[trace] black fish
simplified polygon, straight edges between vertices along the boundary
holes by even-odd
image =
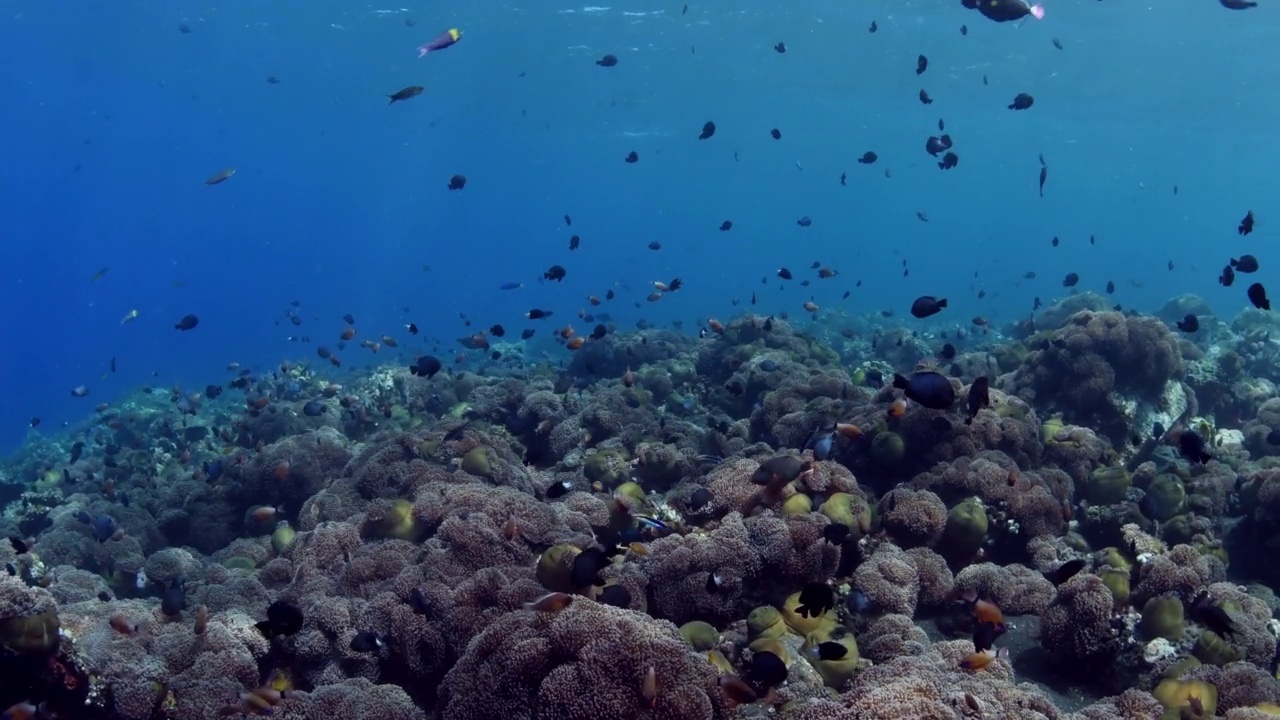
[[[723,583],[723,580],[719,573],[708,573],[708,576],[704,586],[708,594],[715,594],[720,589]]]
[[[761,689],[775,687],[786,681],[788,673],[785,663],[775,653],[768,651],[761,651],[753,654],[751,662],[746,673],[752,684]]]
[[[1219,0],[1220,4],[1225,8],[1235,10],[1242,10],[1257,7],[1258,3],[1251,0]]]
[[[284,600],[277,600],[267,608],[267,620],[256,623],[255,627],[268,639],[280,636],[291,636],[300,631],[304,621],[304,616],[302,612],[296,605]]]
[[[625,163],[632,164],[638,162],[639,157],[637,151],[631,151],[624,159]]]
[[[537,330],[530,328],[522,331],[521,336],[521,340],[526,340],[531,339],[535,334]]]
[[[733,225],[732,221],[728,220],[724,220],[718,229],[722,232],[726,232],[732,229]]]
[[[342,315],[342,319],[349,325],[354,325],[356,321],[353,315],[349,313]]]
[[[1199,434],[1191,430],[1187,430],[1182,432],[1178,440],[1178,446],[1179,454],[1193,464],[1206,464],[1212,457],[1205,448],[1205,441]]]
[[[595,64],[602,67],[615,67],[618,63],[618,58],[611,54],[606,54],[596,61]]]
[[[1239,272],[1247,274],[1255,272],[1259,269],[1259,264],[1255,256],[1246,254],[1237,259],[1230,259],[1230,266]]]
[[[1062,282],[1063,287],[1073,287],[1079,283],[1079,274],[1072,272],[1066,275]]]
[[[1240,635],[1239,627],[1226,611],[1212,600],[1207,591],[1201,591],[1192,604],[1192,609],[1196,619],[1218,635],[1223,637]]]
[[[607,553],[599,548],[589,548],[579,553],[574,559],[571,571],[571,581],[575,587],[580,588],[593,585],[603,586],[605,580],[598,574],[610,565],[610,560]]]
[[[200,320],[194,315],[188,314],[182,318],[179,322],[174,325],[174,328],[181,331],[188,331],[196,327]]]
[[[411,374],[422,377],[431,378],[440,371],[442,366],[440,361],[436,358],[432,356],[420,356],[413,366],[409,367]]]
[[[870,151],[866,151],[857,161],[859,164],[872,164],[876,162],[878,158],[877,153]]]
[[[548,280],[559,282],[566,276],[567,272],[563,266],[558,265],[554,265],[544,272],[543,277]]]
[[[973,420],[981,409],[990,407],[989,390],[989,379],[985,376],[981,376],[974,380],[970,387],[967,399],[968,418],[966,420],[966,424],[971,424]]]
[[[778,42],[774,47],[775,51],[780,54],[785,54],[787,49],[784,42]]]
[[[920,319],[926,318],[941,312],[941,310],[947,307],[947,301],[945,298],[939,299],[932,296],[921,296],[914,301],[910,311],[913,316]]]
[[[954,152],[949,151],[944,154],[942,161],[937,164],[939,169],[946,170],[952,169],[958,165],[958,155]]]
[[[1072,577],[1079,573],[1086,566],[1086,561],[1082,559],[1075,559],[1065,562],[1053,571],[1045,574],[1045,577],[1056,586],[1060,586]]]
[[[389,105],[399,101],[403,101],[419,95],[424,91],[424,87],[420,86],[408,86],[388,96],[390,98]]]
[[[776,274],[780,278],[785,280],[789,280],[793,278],[793,276],[790,270],[784,267],[778,269]]]
[[[459,190],[463,189],[467,183],[467,179],[464,175],[456,174],[451,177],[447,187],[450,191]]]
[[[567,494],[572,487],[568,481],[564,480],[560,480],[549,486],[545,492],[545,496],[549,499],[556,499]]]
[[[208,399],[216,399],[221,393],[223,389],[219,386],[210,384],[205,387],[205,394]]]
[[[893,384],[895,388],[902,389],[907,398],[927,408],[942,410],[948,409],[955,404],[955,391],[949,379],[942,374],[932,371],[915,372],[908,378],[898,374],[894,375]]]
[[[426,616],[431,616],[433,612],[431,605],[424,591],[420,588],[414,588],[409,595],[409,604],[415,614]]]
[[[613,584],[605,587],[600,593],[597,600],[602,604],[622,608],[626,608],[630,607],[632,598],[630,592],[622,585]]]
[[[939,137],[930,136],[926,142],[925,149],[930,155],[936,157],[938,153],[946,151],[952,147],[952,141],[949,135],[944,134]]]
[[[837,545],[842,544],[850,535],[850,528],[842,523],[830,523],[823,528],[823,536],[826,541],[832,544]]]
[[[1176,323],[1177,328],[1182,331],[1188,333],[1196,333],[1199,329],[1199,325],[1197,316],[1193,314],[1187,314],[1184,319]]]
[[[975,647],[975,651],[981,653],[989,650],[994,647],[994,642],[1002,633],[1002,628],[993,623],[987,622],[980,623],[973,636],[973,642]]]
[[[800,593],[796,611],[801,617],[817,618],[833,608],[835,603],[835,593],[829,585],[823,582],[811,582],[806,584]]]
[[[1248,288],[1247,293],[1249,299],[1256,308],[1263,310],[1270,310],[1271,306],[1264,287],[1261,283],[1254,283]]]
[[[29,549],[28,545],[20,538],[16,536],[9,536],[9,542],[16,554],[21,555],[27,553]]]
[[[1039,193],[1040,197],[1044,197],[1044,188],[1047,177],[1047,166],[1042,165],[1039,172]]]
[[[918,96],[921,103],[926,105],[930,105],[934,102],[926,90],[922,88],[919,92]]]
[[[183,579],[179,578],[172,582],[164,592],[162,598],[161,608],[164,615],[171,617],[180,615],[186,604],[184,583]]]
[[[875,33],[878,28],[877,23],[873,20],[870,25],[868,29],[868,33]]]
[[[1113,294],[1115,290],[1115,285],[1113,281],[1108,281],[1105,289],[1107,294]]]
[[[958,352],[955,346],[950,343],[945,343],[939,353],[939,357],[945,360],[949,360],[954,359]]]
[[[922,54],[917,56],[916,72],[917,76],[922,75],[928,68],[928,58]]]
[[[711,121],[707,121],[704,125],[698,137],[699,140],[703,140],[711,138],[716,133],[716,127],[715,123]]]
[[[838,661],[844,658],[847,654],[847,650],[846,646],[840,643],[832,641],[827,641],[819,644],[815,649],[815,653],[819,660],[828,661]]]
[[[1223,270],[1219,278],[1219,282],[1225,287],[1229,287],[1234,283],[1235,277],[1234,270],[1229,263]]]
[[[489,330],[490,334],[496,337],[501,337],[505,336],[505,330],[502,325],[498,324],[493,324]]]
[[[1011,110],[1022,110],[1029,109],[1034,104],[1034,98],[1030,95],[1026,93],[1020,93],[1014,97],[1014,101],[1006,107]]]
[[[1238,232],[1241,236],[1250,234],[1253,230],[1255,221],[1253,212],[1249,210],[1244,218],[1240,222],[1238,226]]]
[[[527,318],[532,320],[539,319],[545,319],[550,317],[553,315],[553,311],[549,310],[544,310],[535,308],[530,310],[525,314]]]
[[[572,235],[569,241],[569,248],[572,252],[580,247],[580,236],[575,234],[576,235]]]
[[[327,412],[328,406],[321,402],[313,400],[305,403],[303,407],[303,414],[309,417],[317,417],[322,415]]]
[[[367,631],[363,631],[356,634],[352,639],[349,646],[352,651],[360,653],[368,653],[377,652],[383,648],[385,644],[384,639],[376,633]]]
[[[770,135],[773,139],[777,140],[781,139],[782,134],[780,130],[776,128],[770,129]]]
[[[763,461],[753,474],[751,481],[759,485],[766,485],[776,482],[792,482],[811,467],[812,464],[792,455],[778,455]]]

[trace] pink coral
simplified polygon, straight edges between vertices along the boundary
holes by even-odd
[[[605,606],[580,598],[558,613],[518,611],[501,616],[476,637],[447,676],[442,688],[444,703],[443,717],[453,720],[480,720],[493,717],[497,707],[508,720],[554,717],[560,720],[582,720],[642,718],[657,720],[707,720],[724,717],[714,670],[705,660],[690,650],[673,624],[631,611]],[[646,674],[652,668],[657,693],[650,702],[643,695]]]
[[[1054,599],[1056,591],[1053,585],[1041,574],[1021,564],[1001,566],[990,563],[983,563],[964,568],[955,578],[955,589],[957,593],[974,592],[977,596],[997,604],[1007,615],[1040,614]]]
[[[919,491],[904,487],[889,492],[880,502],[880,513],[883,526],[899,545],[905,547],[930,546],[940,538],[947,521],[947,508],[939,496],[927,490]]]
[[[1115,597],[1097,575],[1081,574],[1075,576],[1059,587],[1055,598],[1041,615],[1041,644],[1050,655],[1064,667],[1073,667],[1078,669],[1109,660],[1119,649],[1120,639],[1117,629],[1111,620]]]
[[[914,616],[920,589],[920,580],[916,566],[911,557],[895,545],[885,542],[878,545],[867,559],[855,570],[851,579],[852,587],[861,591],[880,609],[886,612]]]

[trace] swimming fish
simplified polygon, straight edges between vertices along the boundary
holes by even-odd
[[[421,45],[417,49],[419,58],[425,57],[428,53],[447,48],[457,43],[460,39],[462,34],[460,30],[456,28],[451,28],[441,33],[429,42]]]

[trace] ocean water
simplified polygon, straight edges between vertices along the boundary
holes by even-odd
[[[1246,304],[1241,290],[1215,283],[1224,256],[1249,251],[1267,265],[1268,201],[1276,191],[1271,150],[1280,112],[1270,93],[1280,72],[1267,43],[1279,28],[1270,8],[1232,13],[1215,3],[1049,2],[1045,21],[996,25],[952,2],[758,3],[605,2],[598,6],[553,1],[537,3],[445,3],[406,7],[325,2],[149,3],[4,2],[0,14],[0,447],[8,452],[142,386],[199,388],[226,381],[229,361],[267,370],[283,360],[314,360],[317,345],[333,346],[350,312],[365,339],[390,334],[402,341],[400,360],[352,347],[341,353],[347,367],[409,360],[419,351],[457,352],[456,338],[499,323],[512,335],[537,326],[531,352],[565,360],[550,331],[577,319],[588,294],[618,293],[606,310],[620,329],[679,321],[690,334],[709,316],[727,320],[744,310],[801,317],[806,299],[821,305],[816,331],[834,332],[848,315],[893,310],[890,321],[929,331],[965,326],[977,314],[1001,325],[1027,316],[1033,299],[1060,297],[1065,272],[1079,272],[1083,291],[1115,281],[1121,305],[1153,312],[1170,296],[1195,291],[1227,317]],[[960,166],[944,173],[922,149],[941,117],[954,140]],[[949,297],[949,312],[924,322],[905,312],[921,293]],[[464,31],[458,45],[418,60],[414,48],[451,26]],[[678,277],[685,288],[647,303],[651,281]],[[839,277],[800,286],[814,260],[838,269]],[[1258,212],[1259,230],[1244,243],[1234,226],[1249,208]],[[386,96],[408,85],[426,86],[423,95],[389,107]],[[1019,91],[1037,99],[1026,113],[1004,109]],[[533,307],[555,310],[553,321],[526,323],[522,314]],[[1045,197],[1036,194],[1039,153],[1050,167]],[[189,312],[201,318],[196,330],[178,333],[172,325]],[[238,170],[229,181],[207,188],[203,180],[226,167]],[[553,263],[569,270],[562,284],[540,281]],[[301,327],[281,319],[292,301],[298,301]],[[455,172],[469,178],[462,192],[445,189]],[[719,127],[712,140],[696,139],[708,119]],[[797,272],[791,284],[773,277],[781,265]],[[922,78],[913,72],[919,52],[931,63]],[[594,64],[605,52],[619,56],[616,68]],[[868,149],[880,155],[874,166],[855,162]],[[413,343],[402,328],[409,321],[423,328]],[[936,101],[925,107],[916,97],[923,86]]]

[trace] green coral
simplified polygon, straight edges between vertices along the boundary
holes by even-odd
[[[572,572],[574,561],[581,551],[578,547],[562,543],[550,547],[540,555],[536,568],[536,578],[547,589],[554,592],[572,592],[576,589],[572,581]]]
[[[1128,604],[1131,592],[1130,585],[1130,572],[1121,570],[1108,568],[1099,573],[1103,583],[1112,593],[1116,607],[1122,607]]]
[[[1206,664],[1221,666],[1243,659],[1243,653],[1238,649],[1234,647],[1216,633],[1210,630],[1205,630],[1195,643],[1192,652],[1195,657]]]
[[[821,676],[826,686],[838,690],[843,687],[859,668],[859,651],[854,635],[841,625],[816,630],[807,634],[802,651]],[[818,646],[829,642],[837,643],[845,648],[845,656],[836,660],[823,660],[818,657]]]
[[[859,539],[869,531],[874,519],[874,511],[864,498],[846,493],[837,492],[832,494],[819,508],[819,512],[826,516],[833,523],[844,525],[850,529],[850,537],[854,540]]]
[[[591,454],[585,459],[583,468],[585,477],[592,482],[600,482],[605,488],[613,488],[628,480],[631,473],[630,456],[626,448],[602,448]]]
[[[1148,488],[1143,507],[1144,511],[1150,513],[1153,519],[1159,522],[1164,522],[1171,519],[1179,513],[1184,507],[1186,498],[1185,489],[1181,481],[1173,475],[1164,474],[1157,477]]]
[[[694,620],[681,626],[680,631],[683,638],[696,652],[706,652],[716,647],[720,640],[720,633],[715,627],[706,622]]]
[[[488,478],[492,477],[492,469],[489,454],[489,448],[485,446],[477,446],[466,453],[463,457],[461,463],[461,469],[465,472],[474,476]]]
[[[787,633],[787,626],[780,611],[772,606],[761,606],[752,610],[747,619],[749,638],[770,637],[777,638]]]
[[[898,464],[904,459],[906,452],[905,442],[901,435],[890,431],[882,431],[875,434],[871,441],[869,453],[871,458],[877,463],[883,466],[892,466]]]
[[[1095,470],[1090,474],[1086,490],[1086,497],[1091,503],[1104,505],[1113,504],[1123,501],[1131,484],[1131,474],[1122,467],[1103,467]]]
[[[1165,595],[1149,599],[1143,608],[1139,627],[1144,636],[1148,638],[1164,638],[1171,641],[1181,640],[1185,632],[1184,611],[1183,603],[1177,596]]]
[[[981,548],[985,540],[988,529],[988,517],[980,500],[975,497],[970,497],[958,504],[949,511],[940,546],[948,556],[959,559],[967,559],[973,557]]]

